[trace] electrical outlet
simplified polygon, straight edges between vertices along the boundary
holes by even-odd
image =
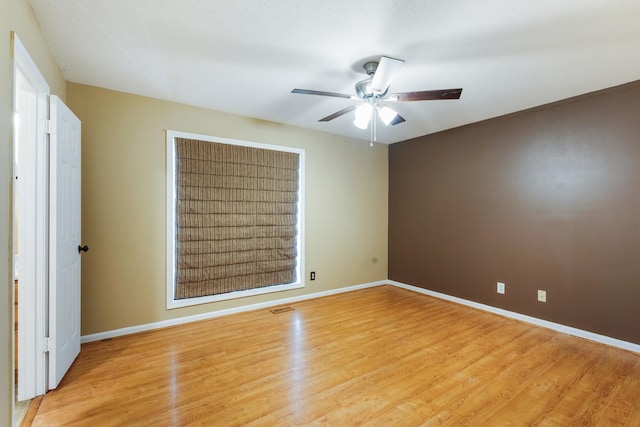
[[[497,282],[497,293],[501,294],[505,294],[505,283],[501,282]]]
[[[542,290],[538,290],[538,301],[541,302],[546,302],[546,291]]]
[[[310,275],[310,280],[313,280],[311,281],[315,280],[316,276],[316,273],[315,272],[311,272]]]

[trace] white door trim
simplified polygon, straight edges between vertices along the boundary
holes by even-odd
[[[48,269],[48,136],[45,131],[48,109],[50,88],[17,35],[12,32],[14,88],[14,114],[19,117],[15,110],[16,104],[17,81],[20,74],[36,91],[36,121],[30,125],[35,126],[36,136],[35,141],[31,141],[35,154],[34,170],[24,168],[19,172],[24,176],[29,175],[35,187],[34,197],[18,199],[18,203],[28,202],[28,218],[20,218],[21,221],[28,221],[35,229],[34,248],[26,260],[26,251],[20,254],[20,268],[21,276],[26,276],[26,269],[32,270],[34,279],[31,286],[19,286],[19,324],[18,363],[19,375],[18,400],[25,400],[45,393],[47,373],[44,349],[44,340],[47,328],[46,305],[47,299]],[[14,148],[18,144],[14,126]]]

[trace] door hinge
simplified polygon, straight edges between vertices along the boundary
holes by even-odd
[[[45,337],[43,340],[43,352],[49,352],[50,350],[51,342],[51,338],[49,337]]]
[[[51,121],[48,119],[44,119],[44,133],[49,134],[51,133],[51,124],[50,126]]]

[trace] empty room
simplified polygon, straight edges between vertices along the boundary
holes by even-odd
[[[4,0],[0,17],[0,135],[0,231],[4,303],[0,307],[0,425],[281,426],[297,425],[366,426],[640,425],[640,25],[640,3],[631,0],[495,1],[214,1]]]

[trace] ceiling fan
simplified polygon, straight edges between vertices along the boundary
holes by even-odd
[[[361,129],[367,129],[369,122],[372,122],[372,143],[375,138],[376,117],[380,117],[385,125],[398,125],[406,120],[389,106],[379,104],[390,102],[404,102],[434,100],[459,99],[462,92],[462,88],[395,93],[387,95],[390,83],[404,63],[403,60],[382,56],[379,62],[373,61],[365,63],[363,67],[369,77],[355,84],[356,95],[351,95],[339,93],[304,89],[293,89],[291,93],[335,97],[356,100],[363,100],[365,103],[355,104],[320,119],[319,122],[327,122],[355,110],[355,117],[354,124]]]

